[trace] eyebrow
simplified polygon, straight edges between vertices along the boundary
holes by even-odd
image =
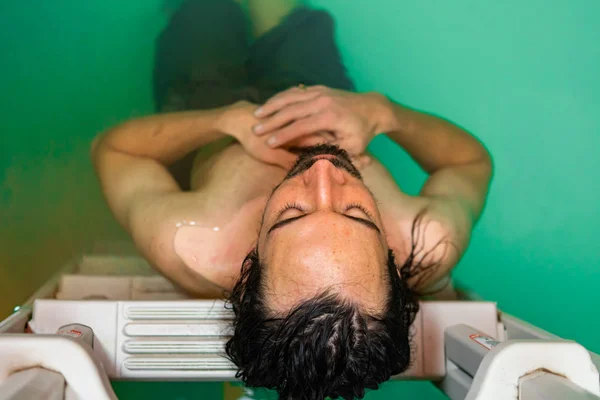
[[[379,234],[381,234],[380,230],[377,225],[370,221],[366,219],[351,216],[344,214],[339,214],[348,219],[359,223],[375,231]],[[276,223],[268,230],[267,235],[270,235],[273,231],[277,229],[285,226],[305,217],[311,214],[304,214],[299,216],[290,218]]]

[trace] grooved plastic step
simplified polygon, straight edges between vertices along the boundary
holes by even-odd
[[[148,340],[144,341],[138,340],[128,340],[123,345],[123,352],[130,354],[181,354],[222,354],[227,338],[219,340],[211,340],[201,339],[197,340],[177,341],[171,340],[167,341],[153,340]]]
[[[208,304],[202,304],[191,306],[172,306],[168,307],[162,306],[147,305],[125,306],[125,317],[132,320],[182,320],[230,320],[234,318],[231,310],[225,309],[222,304],[216,305],[211,302]]]
[[[162,322],[152,323],[129,323],[124,326],[123,332],[126,336],[133,337],[168,337],[191,336],[225,336],[233,334],[230,326],[223,321],[212,321],[205,323],[200,322],[188,323],[166,323]]]
[[[210,357],[178,358],[141,357],[129,358],[125,359],[123,366],[130,371],[148,371],[152,370],[171,371],[200,371],[204,370],[213,371],[233,371],[235,368],[232,363],[223,357],[212,356]]]

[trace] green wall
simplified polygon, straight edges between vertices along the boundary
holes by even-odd
[[[600,29],[598,22],[600,3],[596,1],[504,1],[458,0],[450,2],[427,0],[410,1],[371,0],[366,9],[351,8],[359,1],[337,0],[320,0],[313,3],[329,8],[337,18],[339,39],[348,66],[360,89],[383,91],[401,103],[438,114],[456,122],[477,135],[489,147],[495,162],[495,177],[486,211],[475,233],[468,253],[456,270],[455,277],[488,299],[497,300],[502,309],[557,333],[576,340],[600,353],[600,320],[596,309],[600,306],[600,249],[597,232],[600,222]],[[424,176],[400,150],[382,140],[373,145],[402,185],[412,192],[416,192]]]
[[[89,160],[88,149],[92,138],[103,129],[129,117],[152,111],[150,80],[151,76],[154,39],[167,18],[160,0],[122,2],[114,1],[31,1],[5,0],[0,3],[0,176],[0,316],[4,316],[50,276],[72,254],[96,237],[122,237],[122,233],[104,206]]]
[[[456,0],[452,2],[425,0],[316,0],[312,3],[330,9],[337,19],[339,39],[349,70],[361,90],[379,90],[410,106],[436,113],[461,124],[482,139],[494,156],[496,173],[489,203],[467,254],[455,273],[457,278],[507,311],[600,352],[600,325],[596,310],[600,302],[600,265],[595,228],[600,225],[600,177],[598,155],[600,147],[600,29],[597,23],[600,7],[598,1],[526,1]],[[168,17],[161,0],[114,1],[32,1],[4,0],[0,7],[0,317],[42,283],[71,254],[94,238],[124,237],[105,208],[89,165],[87,150],[91,138],[102,129],[128,117],[152,112],[150,83],[153,40]],[[372,145],[405,189],[415,193],[425,177],[404,153],[382,138]],[[443,398],[426,383],[392,383],[369,399],[406,395],[419,398]],[[187,398],[176,389],[171,398]]]

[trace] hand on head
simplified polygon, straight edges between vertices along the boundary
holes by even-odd
[[[259,138],[252,133],[252,126],[258,122],[253,112],[259,107],[252,103],[245,101],[240,101],[224,108],[217,122],[217,128],[219,131],[229,135],[237,139],[247,152],[253,157],[265,163],[280,166],[286,169],[290,169],[298,157],[285,149],[279,148],[275,149],[268,146]]]
[[[348,152],[354,164],[360,169],[370,162],[370,158],[364,154],[367,146],[377,133],[376,124],[372,121],[373,109],[378,98],[371,94],[359,94],[331,89],[321,86],[307,87],[296,87],[277,94],[260,107],[244,100],[226,108],[221,119],[221,130],[235,137],[252,156],[264,162],[281,166],[288,169],[294,164],[296,157],[291,151],[325,143],[335,144]]]
[[[258,136],[262,136],[271,148],[284,148],[290,144],[318,133],[327,133],[322,136],[329,144],[335,144],[347,151],[353,157],[361,156],[365,151],[366,147],[377,133],[377,125],[374,120],[374,109],[377,105],[378,96],[373,94],[361,94],[332,89],[322,86],[307,87],[295,87],[277,94],[255,112],[256,117],[260,119],[260,123],[253,127],[254,133]]]

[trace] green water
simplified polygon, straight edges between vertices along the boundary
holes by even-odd
[[[496,173],[490,199],[468,252],[454,276],[488,299],[497,300],[502,309],[600,352],[600,324],[596,310],[600,304],[600,260],[596,229],[600,224],[600,115],[600,29],[597,24],[600,2],[593,0],[562,1],[460,0],[449,2],[425,0],[316,0],[312,3],[329,9],[337,20],[339,41],[350,72],[360,90],[379,90],[407,105],[435,113],[457,122],[480,137],[494,155]],[[103,204],[89,165],[87,147],[95,133],[121,120],[152,111],[150,83],[154,39],[168,18],[161,0],[47,1],[4,0],[0,5],[0,202],[0,315],[4,315],[50,275],[75,250],[92,239],[123,237]],[[191,383],[146,384],[116,383],[121,398],[168,399],[222,398],[224,385]],[[380,138],[372,146],[407,192],[416,193],[425,176],[398,147]],[[402,398],[443,399],[428,383],[389,383],[367,399]]]

